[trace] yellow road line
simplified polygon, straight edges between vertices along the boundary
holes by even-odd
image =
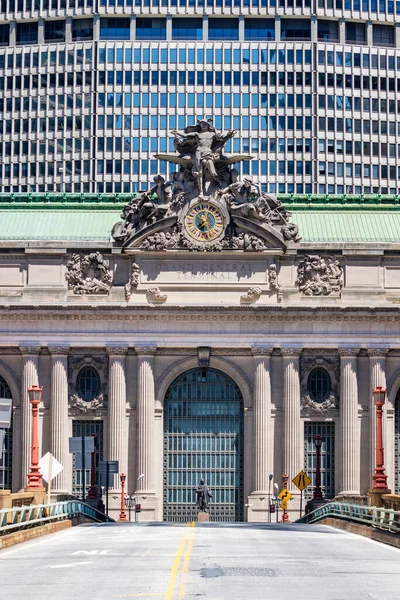
[[[194,541],[194,532],[193,530],[195,526],[194,520],[191,524],[192,529],[191,530],[191,534],[190,538],[188,542],[187,549],[185,554],[181,573],[182,577],[181,584],[179,590],[178,599],[180,600],[184,598],[187,584],[186,579],[186,575],[189,569],[190,560]]]

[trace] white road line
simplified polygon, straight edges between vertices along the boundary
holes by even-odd
[[[47,568],[53,569],[66,568],[70,568],[83,565],[92,564],[93,564],[93,561],[81,561],[83,562],[78,561],[80,562],[62,564],[56,565],[46,565],[38,567],[37,566],[35,570],[42,569],[49,569]]]

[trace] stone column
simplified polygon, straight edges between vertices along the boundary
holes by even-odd
[[[144,475],[139,482],[137,491],[149,493],[155,493],[154,482],[154,423],[155,401],[154,370],[154,356],[156,352],[156,347],[135,347],[138,358],[138,378],[137,401],[137,476]]]
[[[108,347],[107,350],[109,354],[109,382],[108,405],[108,460],[117,460],[119,464],[119,475],[114,478],[114,489],[120,489],[120,473],[127,473],[127,431],[126,408],[126,381],[125,366],[127,347]]]
[[[72,17],[68,17],[66,18],[65,31],[65,41],[66,43],[70,43],[74,40],[72,40],[73,26],[73,21]]]
[[[341,450],[341,489],[340,494],[349,495],[360,495],[360,444],[358,412],[357,358],[359,351],[358,349],[339,349],[341,365],[340,398],[340,428]]]
[[[302,447],[302,433],[301,429],[302,425],[300,415],[300,390],[299,363],[300,349],[286,348],[281,349],[283,360],[283,466],[283,470],[288,476],[288,486],[289,490],[298,491],[292,484],[292,479],[303,469],[304,463],[304,450]]]
[[[52,481],[52,490],[56,493],[63,493],[67,492],[69,488],[67,478],[69,471],[68,467],[70,459],[68,443],[68,356],[69,347],[65,346],[51,347],[50,345],[49,350],[51,354],[51,401],[50,408],[51,420],[50,424],[51,430],[51,453],[64,467],[63,471]]]
[[[27,476],[29,472],[31,449],[31,435],[32,423],[31,408],[27,388],[33,385],[39,385],[38,376],[38,357],[41,349],[40,346],[25,346],[20,348],[22,355],[21,412],[21,420],[22,424],[21,431],[22,435],[21,446],[21,488],[27,487]]]
[[[100,37],[100,15],[94,15],[93,20],[93,41],[99,41]]]
[[[271,391],[270,368],[270,357],[272,352],[272,348],[264,347],[253,348],[254,364],[254,390],[253,419],[254,457],[253,461],[254,469],[254,477],[253,494],[265,494],[268,490],[268,486],[269,482],[268,475],[273,472],[272,465],[271,413]]]
[[[369,412],[369,426],[370,430],[369,441],[369,470],[370,480],[369,478],[370,488],[372,485],[372,478],[375,467],[376,430],[376,408],[374,404],[374,399],[372,394],[372,390],[379,386],[386,390],[386,357],[388,350],[380,348],[381,349],[368,349],[369,362],[370,368],[370,381],[368,402]],[[386,401],[383,411],[383,445],[385,452],[385,468],[386,466],[386,460],[389,450],[385,445],[386,439],[385,433],[386,428],[385,426],[388,404]]]

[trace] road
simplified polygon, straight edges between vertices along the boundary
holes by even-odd
[[[201,524],[117,524],[83,525],[0,551],[1,598],[5,600],[63,600],[93,598],[100,600],[139,598],[150,600],[212,599],[249,600],[263,599],[288,600],[400,600],[400,550],[321,525]]]

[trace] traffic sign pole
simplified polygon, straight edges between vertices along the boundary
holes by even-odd
[[[300,519],[302,516],[303,500],[303,490],[301,490],[300,493]]]
[[[85,501],[85,437],[81,435],[81,443],[82,463],[82,497],[84,503]]]

